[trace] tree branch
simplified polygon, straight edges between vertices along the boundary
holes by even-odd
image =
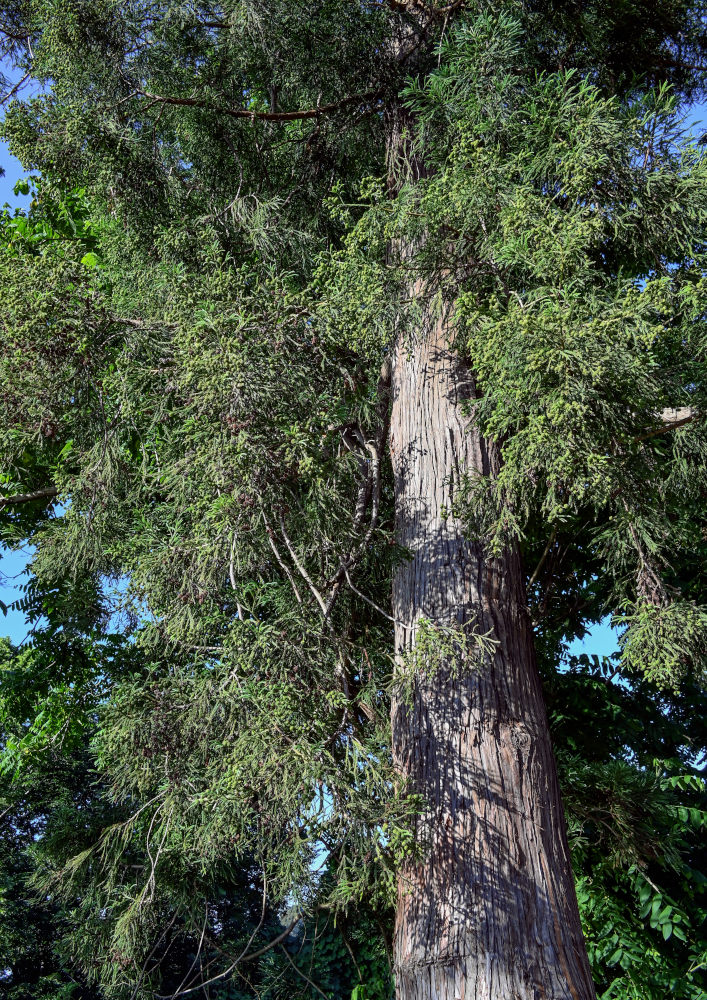
[[[110,317],[111,322],[128,326],[138,329],[142,329],[157,325],[162,326],[168,329],[178,329],[178,323],[166,322],[158,319],[150,320],[138,319],[126,317],[114,316]]]
[[[16,95],[21,88],[30,77],[31,73],[27,72],[12,88],[0,101],[0,105],[4,105]]]
[[[539,561],[528,583],[528,590],[535,583],[551,549],[556,537],[557,531],[556,527],[553,527],[550,537]]]
[[[197,98],[184,98],[163,96],[140,90],[137,93],[153,102],[177,106],[194,107],[214,111],[215,113],[235,118],[276,122],[288,122],[316,118],[322,115],[332,114],[350,105],[365,103],[372,103],[382,97],[383,91],[380,87],[378,90],[358,95],[349,96],[338,101],[325,105],[318,105],[313,108],[288,112],[261,112],[253,111],[243,108],[225,108],[213,107],[207,102]]]
[[[353,589],[348,573],[362,557],[369,544],[378,523],[381,486],[381,464],[383,449],[388,435],[391,376],[391,362],[387,357],[381,369],[377,390],[377,405],[378,425],[374,442],[366,442],[361,434],[361,443],[370,456],[370,463],[366,480],[362,485],[353,526],[355,533],[361,528],[366,507],[372,501],[369,525],[363,538],[356,548],[349,551],[345,558],[340,558],[340,566],[331,583],[331,588],[325,611],[325,619],[329,618],[343,583],[344,577]],[[377,610],[381,610],[377,605],[369,601]]]
[[[287,939],[296,925],[302,918],[302,914],[298,914],[290,923],[282,933],[263,947],[243,957],[239,960],[244,962],[253,960],[259,957],[278,945],[283,941]]]
[[[12,506],[24,503],[27,503],[43,499],[49,499],[58,495],[58,489],[55,487],[47,487],[31,493],[15,495],[8,497],[0,497],[0,508],[7,506]]]
[[[634,443],[640,443],[655,437],[672,431],[697,420],[703,416],[702,413],[694,411],[690,408],[683,408],[680,410],[673,411],[667,410],[663,411],[662,417],[664,421],[663,425],[634,438]],[[682,412],[685,411],[686,415],[674,420],[666,420],[666,414],[675,412],[677,414]]]
[[[326,620],[327,614],[326,605],[321,595],[315,586],[302,562],[300,561],[286,532],[283,516],[280,514],[279,519],[282,535],[291,557],[298,571],[308,586],[312,594],[315,598]]]
[[[352,591],[360,598],[366,602],[387,619],[397,625],[409,631],[413,630],[415,626],[408,625],[403,622],[398,620],[389,614],[381,607],[370,598],[357,589],[353,584],[350,578],[347,568],[342,563],[342,570],[348,584]]]
[[[315,990],[324,1000],[328,1000],[327,996],[294,962],[284,946],[280,945],[281,949],[287,960],[297,974]]]
[[[265,513],[262,512],[263,521],[265,526],[268,539],[271,548],[279,565],[286,575],[294,592],[296,598],[299,604],[303,603],[291,572],[281,557],[274,542],[274,533],[267,520]]]
[[[242,953],[236,958],[230,955],[215,942],[210,936],[206,936],[209,945],[225,957],[231,960],[231,964],[225,970],[195,986],[180,990],[169,995],[154,994],[157,1000],[176,1000],[177,997],[186,995],[202,989],[211,984],[224,978],[236,969],[241,962],[254,960],[280,944],[289,936],[296,925],[302,918],[302,914],[298,914],[282,933],[261,948],[249,954]],[[249,945],[258,931],[262,926],[264,916],[265,906],[263,903],[263,910],[259,924],[249,940]]]

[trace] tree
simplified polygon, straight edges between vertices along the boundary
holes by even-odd
[[[705,168],[700,152],[680,135],[677,97],[700,86],[703,30],[699,5],[635,3],[617,6],[517,5],[388,3],[162,5],[46,2],[7,6],[3,29],[13,56],[48,88],[41,97],[9,105],[4,128],[16,152],[49,183],[27,220],[5,218],[6,358],[14,367],[2,375],[9,508],[45,502],[50,489],[71,503],[38,531],[37,571],[45,582],[69,572],[126,577],[142,622],[135,635],[149,668],[113,692],[96,745],[116,801],[139,800],[149,869],[131,901],[106,879],[102,888],[127,950],[149,923],[150,885],[177,858],[187,867],[216,865],[226,850],[256,858],[273,901],[290,899],[303,908],[344,905],[365,895],[381,905],[397,880],[396,981],[400,997],[514,996],[591,997],[594,993],[582,936],[532,634],[553,633],[553,615],[576,632],[602,608],[624,622],[623,663],[667,684],[702,675],[706,616],[699,558],[704,520],[692,511],[704,488],[704,268]],[[66,190],[85,203],[80,231],[39,220],[75,218]],[[102,857],[120,858],[125,844],[110,832],[101,843]],[[325,850],[332,880],[319,879],[313,861]]]
[[[114,923],[103,910],[102,880],[109,875],[115,895],[128,896],[135,891],[136,872],[150,872],[149,840],[139,804],[117,801],[98,776],[92,740],[100,728],[101,709],[120,680],[141,675],[140,651],[110,629],[118,624],[90,579],[67,580],[52,589],[31,575],[16,606],[25,612],[32,638],[20,648],[3,641],[0,645],[0,949],[3,958],[0,995],[7,1000],[97,1000],[109,993],[171,994],[198,989],[207,978],[220,997],[236,1000],[256,996],[308,997],[312,973],[326,990],[348,1000],[357,979],[385,987],[389,981],[383,947],[365,910],[358,912],[355,926],[341,915],[336,927],[331,914],[320,913],[283,931],[283,922],[268,904],[261,872],[252,858],[212,865],[207,874],[173,866],[152,889],[149,918],[137,939],[129,936],[136,926],[120,912]],[[123,847],[109,870],[99,867],[98,880],[86,865],[61,892],[55,892],[56,873],[76,869],[76,857],[93,857],[110,830],[120,833]],[[23,500],[22,533],[37,528],[43,516],[35,501],[33,513]],[[284,942],[275,955],[251,945],[259,933]],[[19,525],[2,520],[5,540],[16,539]],[[230,971],[236,954],[245,959],[235,976],[225,980],[223,967]],[[212,924],[218,928],[218,943],[203,940]],[[128,957],[119,948],[127,936]],[[136,953],[142,963],[131,964]]]
[[[597,994],[607,998],[656,998],[670,994],[698,997],[704,988],[704,914],[700,872],[703,868],[704,780],[692,754],[701,743],[699,705],[704,696],[684,685],[679,693],[666,695],[638,676],[617,686],[610,680],[617,663],[581,658],[564,674],[555,673],[546,687],[554,747],[557,754],[582,920]]]

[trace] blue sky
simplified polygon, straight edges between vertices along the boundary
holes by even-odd
[[[31,553],[27,550],[19,552],[1,550],[0,555],[0,600],[7,605],[21,596],[20,586],[25,579],[24,570]],[[15,196],[13,190],[15,183],[27,173],[17,159],[11,155],[6,143],[0,140],[0,164],[6,173],[0,179],[0,206],[7,202],[11,207],[27,205],[27,196]],[[618,646],[616,633],[606,621],[595,626],[587,637],[581,642],[575,642],[569,651],[574,654],[585,653],[603,656],[614,652]],[[9,636],[13,642],[22,642],[29,629],[21,612],[10,610],[4,619],[0,614],[0,635]],[[693,106],[689,114],[688,124],[697,135],[707,131],[707,102]]]
[[[21,586],[26,577],[24,572],[29,556],[28,550],[13,552],[3,548],[0,557],[0,601],[7,605],[21,597]],[[5,617],[0,616],[0,636],[6,636],[16,643],[22,643],[28,632],[28,627],[26,623],[24,614],[20,611],[9,609]]]
[[[13,188],[18,179],[25,176],[27,172],[22,167],[19,161],[11,155],[5,142],[0,140],[0,165],[5,169],[5,176],[0,177],[0,205],[7,203],[14,205],[27,203],[27,196],[16,197],[13,192]]]

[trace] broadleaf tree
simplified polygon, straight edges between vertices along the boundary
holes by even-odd
[[[683,127],[680,103],[702,89],[706,14],[698,2],[590,4],[359,2],[126,3],[31,0],[3,5],[0,23],[8,58],[40,84],[34,97],[13,93],[2,126],[13,150],[37,179],[30,212],[3,218],[2,507],[19,539],[30,525],[36,577],[49,590],[63,580],[111,582],[142,668],[119,678],[103,701],[93,746],[110,803],[129,814],[74,859],[44,874],[44,890],[85,907],[99,930],[82,958],[114,993],[152,988],[143,975],[163,913],[161,888],[179,873],[184,887],[227,862],[257,866],[264,903],[310,918],[364,901],[376,912],[395,903],[394,973],[400,999],[594,997],[538,663],[558,665],[563,643],[606,614],[621,628],[623,673],[674,690],[704,680],[707,619],[702,561],[705,534],[704,317],[707,163]],[[593,954],[601,908],[580,880],[580,896]],[[218,954],[221,925],[207,907],[200,944]],[[655,926],[680,928],[684,916],[670,903],[658,907]],[[220,986],[238,964],[238,954],[209,978]],[[172,905],[191,921],[189,893],[175,894]]]

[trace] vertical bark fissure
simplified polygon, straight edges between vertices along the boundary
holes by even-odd
[[[495,446],[483,438],[464,411],[464,400],[473,397],[473,375],[450,346],[448,319],[428,313],[414,334],[401,332],[393,354],[390,445],[395,477],[397,539],[412,555],[396,571],[392,592],[400,673],[407,671],[423,617],[434,627],[466,633],[468,653],[417,668],[411,683],[398,685],[392,704],[393,750],[396,768],[425,803],[414,830],[421,853],[403,863],[399,884],[395,942],[396,981],[399,1000],[589,1000],[595,996],[580,925],[557,778],[527,612],[520,559],[514,548],[491,559],[451,513],[452,491],[464,473],[490,473],[499,463]],[[482,653],[473,635],[489,633],[496,645]]]

